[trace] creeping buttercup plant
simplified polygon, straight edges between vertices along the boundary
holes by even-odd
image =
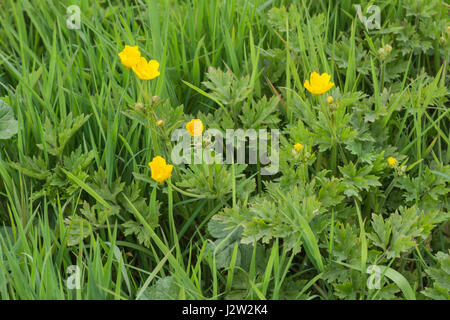
[[[439,0],[375,2],[362,1],[312,2],[308,5],[277,0],[263,3],[256,1],[150,1],[145,4],[127,0],[115,5],[105,1],[80,3],[83,21],[80,31],[68,30],[61,18],[65,0],[52,5],[22,0],[0,10],[0,43],[0,256],[0,299],[436,299],[449,299],[450,197],[450,122],[448,69],[450,40],[448,6]],[[230,129],[251,132],[268,131],[267,137],[258,136],[258,148],[267,143],[267,149],[250,162],[250,137],[237,135],[237,143],[244,142],[245,163],[231,163],[225,160],[239,157],[237,144],[220,154],[215,149],[220,142],[212,132],[225,134]],[[358,3],[364,16],[369,5],[380,6],[380,29],[368,29],[353,6]],[[76,265],[82,270],[81,288],[75,291],[66,286],[67,268]],[[192,153],[181,161],[174,155],[179,149],[178,133],[182,133]],[[277,171],[263,175],[267,158],[276,159]],[[209,153],[219,162],[212,163],[195,152]],[[55,34],[53,21],[61,26]]]

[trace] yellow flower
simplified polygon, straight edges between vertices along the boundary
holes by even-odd
[[[334,85],[334,83],[330,81],[331,77],[328,73],[324,73],[321,75],[315,72],[312,72],[310,76],[310,80],[305,80],[304,85],[305,88],[313,94],[316,95],[325,93],[331,89]]]
[[[186,128],[189,132],[191,136],[199,136],[201,135],[204,128],[202,121],[199,119],[192,119],[191,121],[186,124]]]
[[[136,65],[141,57],[140,50],[139,52],[138,46],[130,46],[126,45],[122,52],[118,54],[123,65],[128,68],[131,68]]]
[[[330,105],[331,104],[335,101],[334,100],[332,96],[328,96],[327,101]]]
[[[167,179],[171,177],[171,174],[173,169],[173,165],[171,165],[167,164],[165,159],[160,156],[155,156],[152,161],[148,163],[151,169],[151,178],[160,183],[164,182]]]
[[[304,146],[302,144],[298,143],[297,142],[294,146],[295,151],[300,152],[304,149]]]
[[[151,60],[147,62],[147,60],[143,57],[141,57],[137,63],[137,64],[132,67],[133,70],[138,77],[142,80],[151,80],[159,76],[160,72],[158,71],[159,67],[159,62],[155,60]]]
[[[396,168],[398,164],[398,162],[395,158],[391,157],[388,157],[387,161],[390,167],[392,168]]]

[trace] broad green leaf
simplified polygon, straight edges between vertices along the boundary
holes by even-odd
[[[1,99],[0,100],[0,140],[5,140],[10,138],[16,134],[17,134],[18,130],[18,123],[15,119],[14,117],[14,113],[11,107],[5,102]]]

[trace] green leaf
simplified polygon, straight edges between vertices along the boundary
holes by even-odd
[[[210,67],[207,73],[208,81],[202,82],[206,87],[212,91],[211,96],[225,104],[230,105],[234,105],[239,102],[245,100],[251,92],[251,88],[249,86],[249,76],[238,79],[236,77],[231,70],[227,70],[227,72],[224,72],[219,69],[217,69]]]
[[[392,280],[400,289],[407,300],[416,300],[415,294],[409,283],[403,275],[393,269],[386,266],[377,265],[377,267],[381,268],[381,274]],[[357,270],[361,272],[361,268],[358,266],[348,264],[341,262],[335,261],[338,263],[352,269]],[[372,272],[368,269],[365,271],[369,274]]]
[[[14,113],[11,107],[5,102],[1,99],[0,100],[0,140],[5,140],[10,138],[16,134],[17,134],[18,130],[18,123],[14,118]]]
[[[77,215],[66,218],[64,221],[67,227],[68,231],[68,236],[67,245],[70,246],[78,245],[82,240],[92,234],[92,229],[90,223],[85,219]]]
[[[155,284],[151,286],[141,293],[139,300],[177,300],[179,292],[179,287],[174,277],[172,276],[168,276],[157,280]]]
[[[446,253],[442,252],[437,252],[436,257],[438,262],[435,267],[430,267],[424,271],[430,276],[433,281],[433,287],[427,287],[422,293],[427,296],[433,299],[438,300],[450,300],[450,255]]]
[[[86,122],[90,117],[90,115],[86,115],[86,116],[82,114],[74,118],[71,112],[68,115],[61,118],[59,122],[54,124],[47,117],[43,125],[44,137],[45,142],[48,152],[54,156],[60,156],[63,151],[65,146],[69,140]],[[44,150],[44,146],[41,144],[36,145],[42,150]]]

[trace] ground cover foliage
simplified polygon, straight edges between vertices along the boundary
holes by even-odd
[[[6,0],[0,4],[0,299],[450,299],[449,147],[450,127],[449,91],[450,5],[440,0],[348,1],[216,0],[58,1]],[[273,175],[261,175],[264,164],[173,164],[171,133],[198,118],[206,129],[279,129],[279,171]],[[119,55],[126,45],[138,47],[142,56],[159,62],[159,75],[147,81],[122,64]],[[334,85],[323,94],[313,94],[304,80],[313,81],[312,73],[328,74]],[[380,28],[368,30],[353,5],[360,4],[363,15],[371,16],[366,9],[373,4],[380,8]],[[66,7],[78,4],[82,22],[79,31],[66,28]],[[81,273],[79,290],[66,285],[73,265]],[[147,165],[155,156],[162,156],[172,168]],[[166,168],[170,173],[159,180],[153,175],[158,168]]]

